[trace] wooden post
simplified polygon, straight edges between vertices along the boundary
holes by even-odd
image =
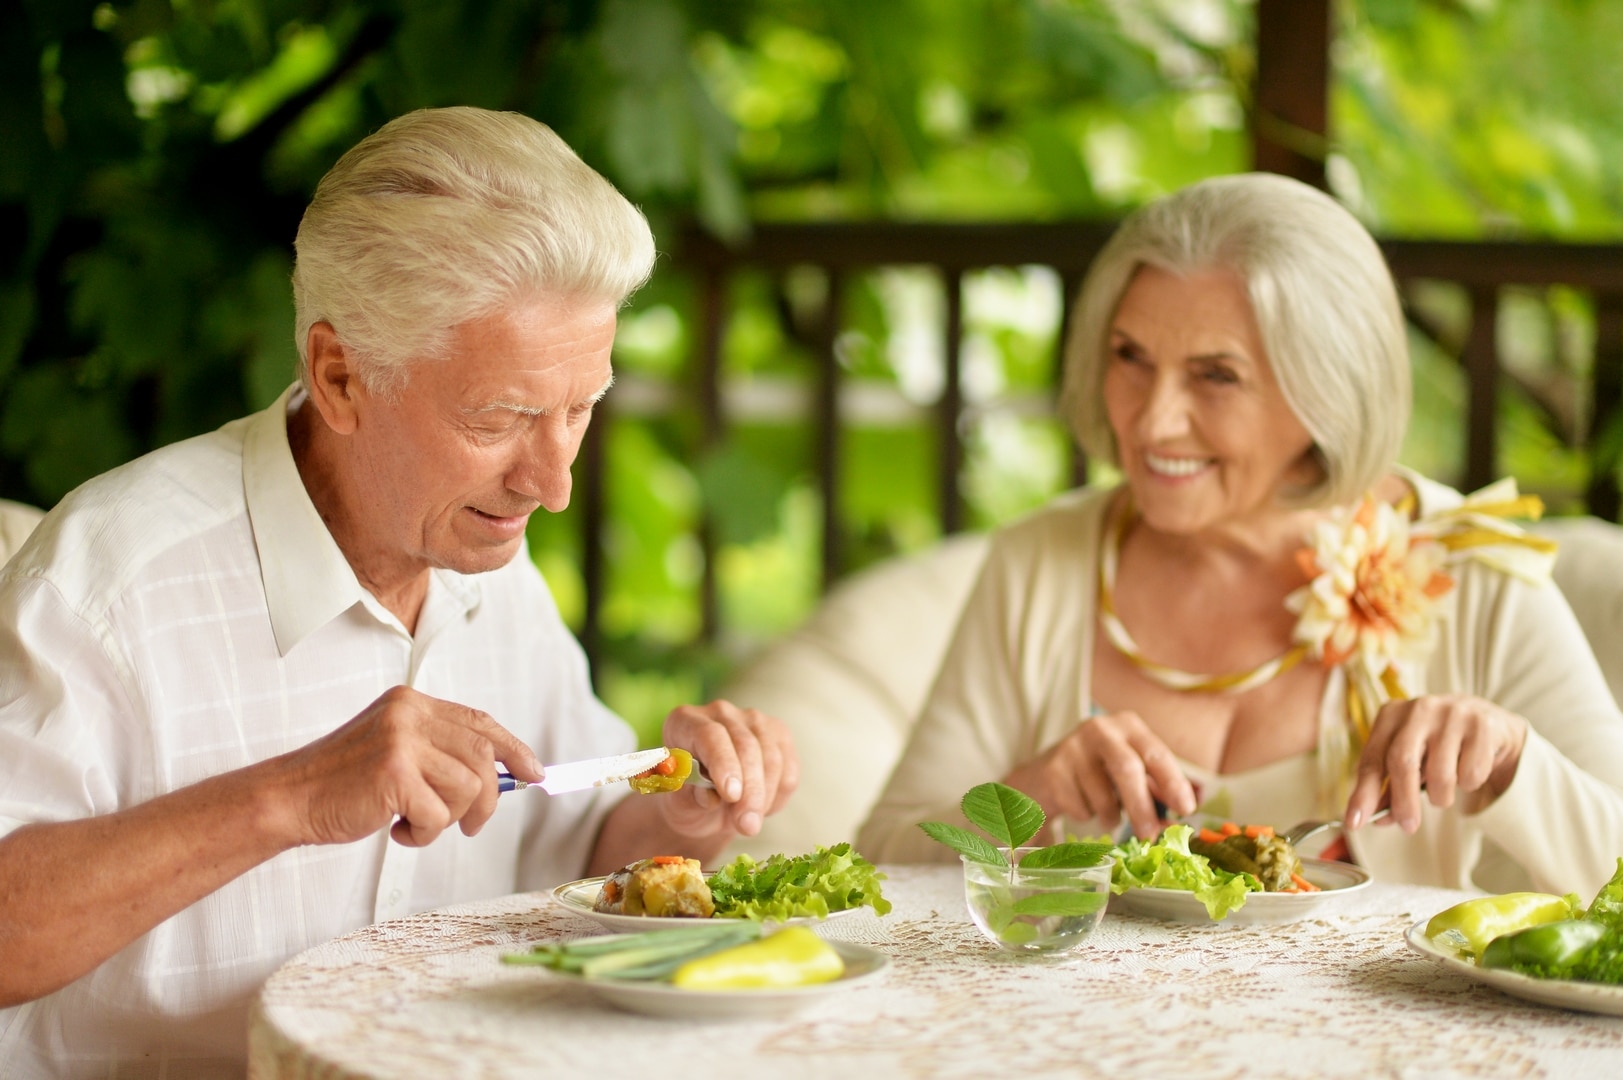
[[[1611,521],[1618,521],[1621,500],[1616,475],[1619,460],[1611,454],[1597,454],[1614,424],[1623,423],[1623,293],[1597,292],[1594,298],[1596,332],[1592,379],[1592,415],[1589,430],[1589,459],[1592,470],[1586,493],[1587,509],[1596,516]]]
[[[938,480],[940,520],[943,536],[958,532],[963,527],[963,507],[959,484],[959,476],[964,458],[961,432],[962,404],[961,369],[963,272],[955,268],[946,268],[943,275],[946,292],[946,314],[944,364],[944,381],[937,416],[940,443]]]
[[[724,423],[721,400],[721,355],[725,316],[726,278],[722,268],[711,266],[701,278],[699,349],[695,388],[699,419],[699,454],[702,461],[719,449],[724,437]],[[715,529],[709,508],[701,508],[698,531],[703,561],[700,583],[701,640],[708,643],[715,641],[719,628],[719,606],[717,594]]]
[[[1256,0],[1256,71],[1251,123],[1254,168],[1290,176],[1321,188],[1325,186],[1325,157],[1328,144],[1328,106],[1331,34],[1331,0]]]
[[[1471,288],[1471,322],[1463,357],[1468,384],[1467,445],[1464,490],[1471,493],[1496,478],[1497,464],[1496,430],[1499,368],[1496,344],[1498,289],[1492,286],[1479,286]]]
[[[841,490],[840,417],[839,413],[840,365],[836,351],[841,317],[844,276],[838,269],[829,269],[827,281],[827,290],[817,334],[819,369],[816,389],[814,442],[817,473],[821,490],[823,513],[821,541],[821,588],[826,592],[840,576],[843,564],[843,537],[840,512]]]

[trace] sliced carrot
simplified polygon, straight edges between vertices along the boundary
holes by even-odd
[[[1203,827],[1197,835],[1202,842],[1210,844],[1217,844],[1222,842],[1225,838],[1225,834],[1211,829]]]
[[[1231,821],[1226,821],[1221,824],[1220,830],[1223,836],[1233,836],[1241,833],[1241,827],[1237,824]]]
[[[1243,831],[1246,837],[1252,839],[1264,839],[1271,838],[1275,835],[1275,831],[1272,826],[1264,825],[1246,825]]]
[[[684,863],[686,861],[684,857],[671,855],[662,855],[660,856],[652,856],[651,861],[656,865],[675,865]]]
[[[1296,888],[1292,891],[1303,892],[1314,892],[1321,891],[1319,887],[1310,882],[1298,873],[1291,873],[1291,879]]]

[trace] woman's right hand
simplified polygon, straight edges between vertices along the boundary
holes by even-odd
[[[1052,821],[1058,814],[1074,821],[1097,820],[1106,831],[1115,832],[1124,810],[1136,835],[1149,840],[1162,829],[1154,802],[1158,800],[1172,812],[1181,816],[1194,813],[1197,803],[1195,791],[1166,744],[1155,735],[1135,712],[1091,716],[1047,751],[1014,769],[1002,782],[1035,798]]]

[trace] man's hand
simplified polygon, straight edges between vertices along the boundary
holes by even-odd
[[[781,721],[758,711],[718,700],[702,706],[681,706],[668,715],[663,728],[663,744],[688,750],[704,768],[715,790],[689,786],[660,802],[668,826],[679,835],[703,839],[732,831],[751,837],[760,831],[765,816],[779,811],[798,785],[799,764],[790,733]]]
[[[716,790],[686,786],[681,791],[648,796],[633,795],[622,800],[605,822],[588,866],[588,874],[606,874],[637,859],[664,854],[710,860],[720,854],[735,834],[754,835],[760,831],[765,816],[780,810],[798,785],[799,763],[789,731],[781,721],[760,712],[717,701],[706,705],[678,707],[667,716],[663,732],[664,745],[687,749],[704,768]]]
[[[495,811],[498,793],[496,761],[521,781],[541,780],[541,766],[527,746],[483,712],[430,697],[402,686],[385,692],[357,716],[324,738],[275,760],[280,770],[274,781],[283,788],[297,844],[344,843],[359,840],[390,824],[393,839],[408,846],[427,845],[454,822],[465,835],[474,836]]]

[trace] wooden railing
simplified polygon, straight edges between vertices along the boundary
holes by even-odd
[[[724,442],[727,424],[721,387],[721,355],[730,278],[748,270],[780,276],[795,267],[816,266],[827,276],[826,303],[808,337],[818,363],[810,423],[815,433],[817,482],[823,502],[822,577],[825,588],[843,573],[841,523],[831,508],[840,506],[840,366],[834,359],[843,284],[852,274],[883,266],[934,266],[945,281],[945,374],[933,421],[939,438],[936,471],[942,533],[958,532],[965,522],[958,482],[965,455],[962,437],[962,286],[964,275],[987,267],[1044,265],[1059,274],[1067,310],[1085,271],[1113,228],[1108,222],[1042,224],[811,224],[758,226],[748,244],[732,248],[697,232],[684,239],[675,262],[698,283],[691,409],[697,412],[703,452]],[[1455,479],[1469,491],[1497,476],[1497,418],[1503,368],[1497,330],[1501,291],[1507,288],[1564,285],[1587,292],[1594,302],[1596,339],[1587,422],[1581,425],[1592,468],[1585,500],[1590,513],[1615,521],[1619,512],[1619,493],[1611,467],[1597,468],[1595,439],[1623,409],[1623,245],[1392,240],[1381,244],[1400,287],[1425,279],[1463,286],[1471,300],[1470,328],[1457,352],[1469,388],[1464,430],[1464,475]],[[580,468],[586,608],[582,637],[590,654],[598,650],[600,602],[604,592],[604,435],[614,416],[612,408],[590,429]],[[700,527],[705,557],[699,596],[706,639],[718,626],[713,551],[709,528]],[[1411,322],[1433,338],[1440,336],[1421,311],[1410,310]]]

